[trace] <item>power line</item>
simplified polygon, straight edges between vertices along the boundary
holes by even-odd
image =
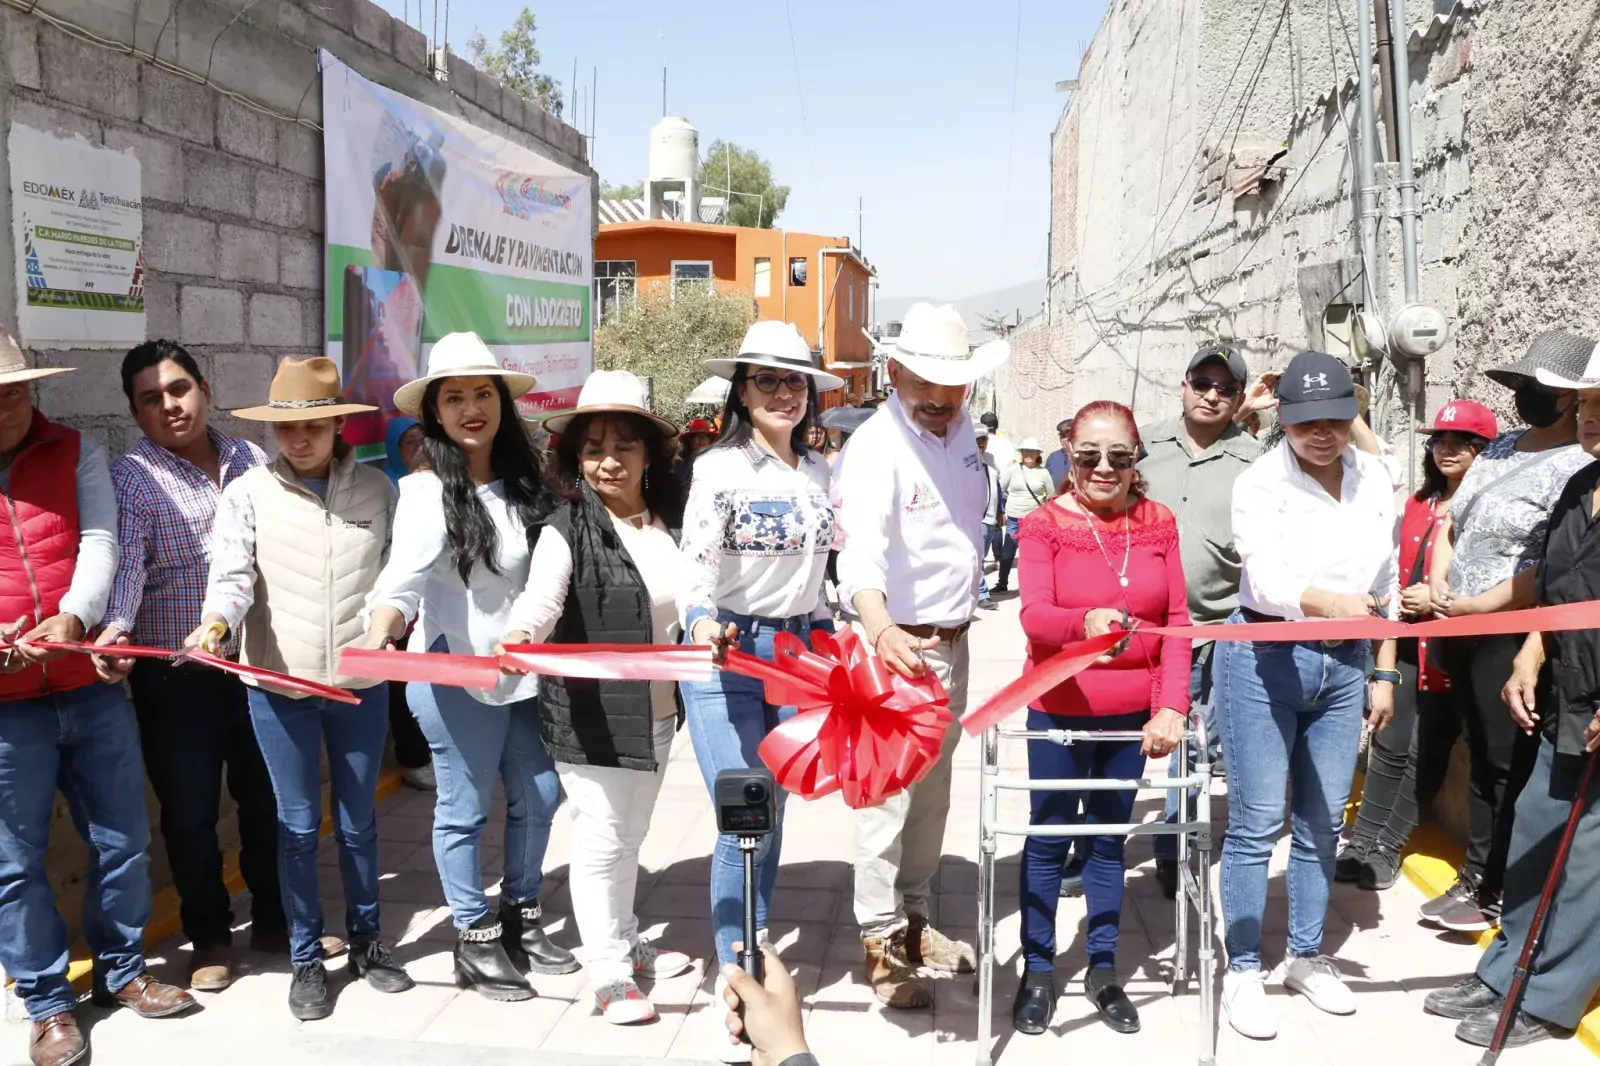
[[[789,0],[785,0],[784,9],[787,24],[796,81],[797,94],[810,167],[814,193],[817,197],[820,206],[821,196],[816,169],[803,93],[803,86]]]

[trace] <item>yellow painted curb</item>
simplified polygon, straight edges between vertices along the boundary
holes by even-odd
[[[145,945],[152,948],[181,931],[180,902],[176,889],[170,886],[154,896],[150,917],[146,924]],[[68,977],[74,988],[81,993],[88,991],[92,974],[93,956],[86,942],[81,940],[72,947]],[[230,896],[243,891],[245,887],[238,863],[238,853],[234,848],[223,855],[223,877]],[[387,772],[380,777],[376,790],[376,800],[382,801],[403,786],[403,780],[398,772]],[[332,819],[326,810],[320,832],[324,837],[332,832]]]

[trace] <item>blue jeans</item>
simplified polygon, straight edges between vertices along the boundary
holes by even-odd
[[[144,971],[143,936],[151,905],[148,849],[150,838],[139,737],[133,712],[120,686],[93,684],[64,693],[0,703],[0,962],[34,1021],[75,1008],[78,997],[68,982],[69,943],[46,867],[56,788],[62,791],[77,831],[89,845],[86,885],[82,905],[82,927],[94,955],[95,981],[116,992]]]
[[[999,565],[999,586],[1009,587],[1010,574],[1015,562],[1018,550],[1019,519],[1007,517],[996,553],[996,558]]]
[[[997,523],[983,523],[981,527],[980,574],[980,599],[989,598],[989,588],[984,564],[991,551],[999,563],[1003,539],[1001,529]]]
[[[1192,706],[1203,712],[1209,761],[1215,762],[1220,749],[1220,724],[1217,717],[1221,706],[1213,701],[1213,663],[1217,645],[1214,641],[1194,649],[1189,690]],[[1159,860],[1177,860],[1177,838],[1173,836],[1156,836],[1153,841],[1154,856]],[[1178,822],[1178,794],[1170,790],[1166,795],[1164,821],[1171,825]],[[1177,777],[1180,772],[1178,752],[1174,752],[1169,760],[1168,774]],[[1197,760],[1198,753],[1192,740],[1188,745],[1191,769]],[[1196,793],[1191,789],[1191,802]]]
[[[1218,702],[1223,705],[1222,743],[1229,770],[1229,821],[1222,853],[1221,890],[1229,968],[1234,971],[1259,970],[1270,853],[1283,826],[1286,786],[1289,792],[1291,846],[1287,877],[1290,956],[1311,958],[1319,954],[1340,833],[1357,757],[1371,654],[1368,641],[1334,642],[1222,642],[1215,654],[1214,677]],[[1237,611],[1230,622],[1243,620]]]
[[[1064,863],[1075,839],[1090,846],[1082,874],[1088,911],[1087,951],[1090,968],[1115,966],[1125,879],[1123,834],[1092,837],[1026,837],[1020,869],[1022,942],[1028,971],[1051,972],[1056,951],[1056,917]],[[1044,740],[1028,740],[1028,777],[1035,779],[1137,778],[1143,775],[1145,760],[1137,741],[1095,741],[1063,745]],[[1135,791],[1034,791],[1030,793],[1031,825],[1119,824],[1131,822],[1136,792]],[[1027,723],[1028,730],[1062,729],[1124,731],[1141,730],[1151,717],[1148,712],[1092,718],[1057,717],[1029,708]]]
[[[497,773],[506,795],[505,853],[501,900],[514,905],[536,900],[542,884],[542,866],[560,791],[558,775],[540,737],[538,701],[532,698],[503,706],[484,705],[462,689],[414,682],[407,686],[407,701],[428,740],[437,780],[433,843],[436,862],[456,929],[465,931],[490,913],[482,879],[480,837],[490,812]]]
[[[766,703],[763,682],[727,671],[719,671],[711,682],[680,682],[691,740],[708,792],[714,794],[714,783],[719,771],[762,766],[758,746],[776,725],[794,715],[796,708]],[[713,857],[710,882],[711,910],[719,965],[737,962],[732,944],[742,938],[743,902],[743,861],[734,835],[719,835]],[[740,650],[771,660],[775,635],[787,630],[809,643],[810,619],[804,616],[783,620],[756,618],[719,611],[718,621],[738,626]],[[778,873],[786,792],[780,789],[776,796],[778,819],[774,833],[763,840],[755,858],[757,890],[756,912],[758,928],[767,928],[769,910]]]
[[[297,699],[251,687],[248,698],[251,716],[277,802],[279,833],[279,875],[284,911],[289,924],[292,963],[297,967],[322,958],[323,915],[318,892],[317,855],[322,817],[321,752],[325,741],[328,760],[331,804],[340,854],[340,871],[346,901],[345,928],[352,943],[379,936],[379,870],[375,793],[388,731],[388,686],[382,684],[354,692],[362,699],[358,706],[312,697]]]

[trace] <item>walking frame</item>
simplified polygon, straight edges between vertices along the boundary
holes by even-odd
[[[1039,779],[1000,775],[998,762],[999,740],[1038,740],[1065,745],[1098,741],[1143,741],[1142,732],[1127,731],[990,729],[982,736],[978,890],[978,1066],[990,1066],[995,972],[995,866],[999,836],[1090,837],[1110,834],[1133,836],[1177,835],[1179,887],[1175,905],[1175,955],[1172,988],[1176,995],[1188,984],[1189,910],[1192,905],[1197,915],[1198,1027],[1197,1066],[1214,1066],[1215,979],[1210,878],[1212,843],[1211,810],[1211,767],[1202,708],[1192,709],[1183,742],[1178,746],[1178,776],[1128,779]],[[999,798],[1001,791],[1102,791],[1117,790],[1178,792],[1177,823],[1086,824],[1047,826],[1003,824],[999,820]],[[1197,753],[1191,773],[1190,744]]]

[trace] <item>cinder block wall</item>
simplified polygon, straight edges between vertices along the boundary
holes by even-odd
[[[0,7],[0,131],[17,122],[47,131],[79,134],[95,144],[134,152],[142,163],[148,336],[176,339],[194,351],[212,385],[216,411],[262,402],[275,365],[283,356],[317,354],[323,347],[323,154],[317,49],[324,48],[370,79],[508,138],[571,169],[590,174],[583,137],[452,54],[447,84],[428,72],[428,46],[423,34],[364,0],[52,0],[43,11],[125,48],[100,48],[35,15]],[[46,351],[31,353],[43,365],[75,365],[81,372],[41,385],[38,402],[47,415],[95,435],[114,459],[138,439],[116,374],[121,352]],[[77,929],[84,854],[62,804],[58,808],[49,867],[63,916]],[[17,294],[9,201],[10,163],[0,136],[0,259],[5,265],[0,294],[0,321],[14,330]],[[219,416],[218,427],[272,447],[261,426]],[[152,54],[210,83],[174,74],[127,52],[127,46]],[[152,873],[157,890],[171,882],[158,832]],[[230,802],[220,830],[225,846],[237,842]]]

